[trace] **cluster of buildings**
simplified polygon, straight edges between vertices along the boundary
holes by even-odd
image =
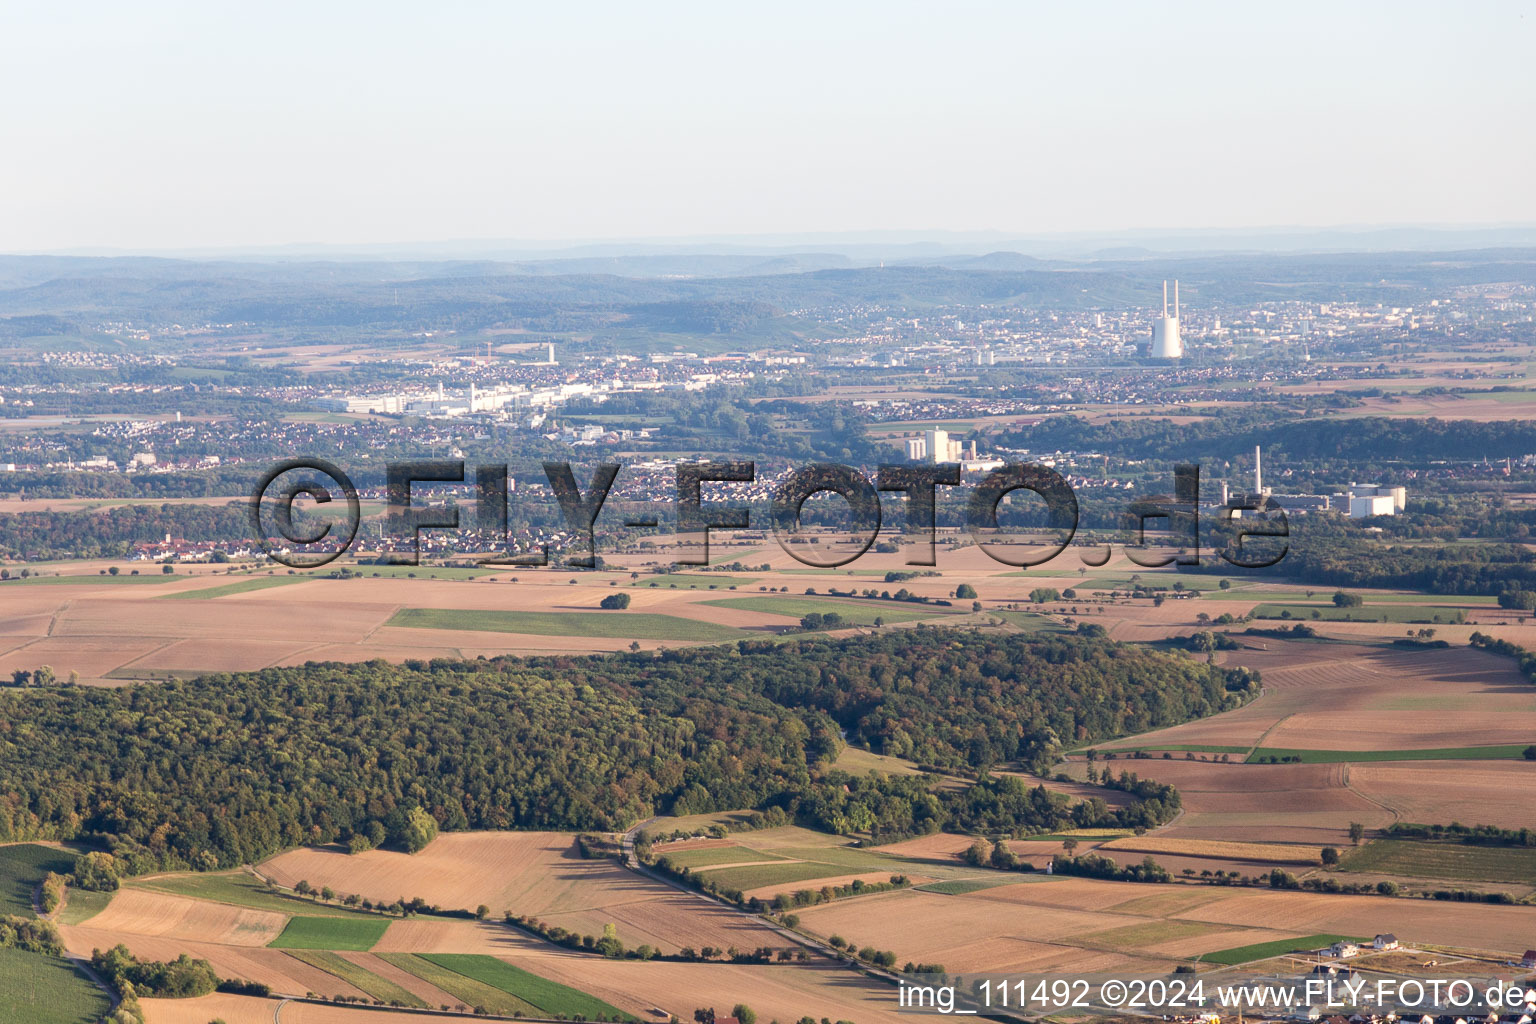
[[[908,461],[936,464],[949,463],[959,463],[963,471],[987,471],[1004,465],[1003,459],[983,459],[978,454],[975,441],[961,442],[951,438],[945,429],[930,429],[917,437],[905,440],[905,450]]]
[[[482,416],[504,419],[530,419],[526,425],[537,428],[542,422],[542,415],[535,423],[526,414],[549,411],[578,398],[601,402],[615,393],[675,390],[680,391],[700,391],[720,381],[720,374],[700,372],[680,379],[656,380],[626,380],[616,377],[604,380],[577,381],[541,386],[507,383],[484,386],[471,381],[466,388],[446,389],[440,381],[435,388],[422,391],[401,391],[364,395],[334,395],[315,399],[316,405],[329,411],[358,414],[407,415],[447,419]]]
[[[1261,510],[1272,507],[1290,512],[1314,513],[1341,512],[1354,519],[1396,515],[1406,509],[1406,488],[1400,485],[1386,486],[1378,484],[1351,483],[1347,491],[1325,495],[1306,493],[1278,493],[1263,484],[1261,447],[1255,446],[1254,492],[1240,498],[1236,504]],[[1233,506],[1227,485],[1222,483],[1219,505]]]

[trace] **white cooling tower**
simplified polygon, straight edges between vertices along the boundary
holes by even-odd
[[[1167,281],[1163,286],[1163,315],[1154,321],[1150,354],[1153,359],[1181,359],[1184,354],[1179,328],[1178,281],[1174,282],[1174,312],[1172,316],[1168,316]]]

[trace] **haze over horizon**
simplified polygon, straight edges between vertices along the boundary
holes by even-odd
[[[0,117],[16,156],[0,170],[0,250],[15,252],[403,245],[409,239],[536,239],[551,248],[607,240],[855,233],[892,225],[930,225],[927,234],[993,232],[1004,239],[1087,233],[1312,229],[1316,225],[1536,225],[1536,136],[1520,127],[1536,107],[1536,78],[1521,70],[1536,38],[1525,10],[1510,2],[1453,11],[1425,3],[1342,8],[1306,3],[1281,22],[1260,11],[1197,3],[1173,13],[1121,3],[1086,11],[971,3],[939,15],[919,5],[779,6],[772,16],[693,3],[641,10],[610,3],[566,10],[339,3],[317,10],[286,3],[250,12],[162,0],[132,10],[91,3],[84,14],[40,7],[8,11],[0,38],[0,85],[18,99]]]

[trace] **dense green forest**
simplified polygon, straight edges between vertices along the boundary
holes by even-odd
[[[1234,577],[1253,575],[1332,587],[1369,587],[1407,589],[1442,595],[1496,595],[1512,590],[1536,590],[1536,552],[1518,543],[1396,543],[1361,532],[1350,523],[1325,516],[1288,517],[1289,531],[1284,559],[1272,567],[1246,570],[1204,555],[1199,572]],[[1200,541],[1207,552],[1230,550],[1236,526],[1218,522],[1206,525]],[[1244,548],[1262,553],[1279,543],[1257,539],[1243,541]]]
[[[405,844],[421,809],[446,830],[477,828],[618,829],[653,813],[777,807],[815,827],[891,835],[952,827],[1020,831],[1055,827],[1072,818],[1016,778],[986,776],[988,766],[1011,760],[1047,765],[1058,746],[1169,725],[1236,705],[1257,683],[1245,670],[1226,671],[1188,658],[1083,638],[1031,638],[925,629],[843,641],[747,642],[731,647],[593,657],[311,665],[118,689],[48,688],[0,696],[0,839],[67,838],[89,841],[116,854],[129,873],[173,866],[208,868],[249,862],[302,843]],[[970,787],[932,789],[914,778],[855,778],[832,769],[844,732],[873,746],[978,774]],[[1140,801],[1120,812],[1091,801],[1084,823],[1140,824],[1172,814],[1178,799],[1169,789],[1121,779]]]

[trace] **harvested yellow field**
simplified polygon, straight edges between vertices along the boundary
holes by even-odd
[[[392,922],[371,952],[399,952],[474,953],[494,955],[542,950],[551,946],[521,931],[501,925],[463,920],[449,920],[430,918],[409,918]]]
[[[194,958],[207,960],[220,978],[255,981],[268,985],[275,994],[300,995],[312,991],[325,996],[361,997],[365,994],[333,975],[304,963],[281,950],[233,946],[216,943],[194,941],[172,936],[148,936],[90,928],[60,928],[69,951],[88,957],[94,949],[108,949],[122,943],[140,960],[173,960],[184,953]]]
[[[220,994],[215,994],[195,999],[142,999],[141,1004],[145,1011],[147,1024],[206,1024],[213,1019],[221,1019],[228,1024],[269,1024],[279,1019],[276,1014],[279,1000]],[[282,1004],[281,1024],[422,1024],[423,1014],[388,1010],[290,1002]]]
[[[825,938],[837,933],[856,945],[892,950],[900,963],[908,960],[942,964],[951,971],[1025,971],[1040,968],[1042,955],[1054,966],[1063,946],[1071,944],[1070,937],[1104,931],[1127,923],[1124,917],[1060,906],[1032,906],[1027,913],[999,913],[1004,904],[923,892],[905,891],[831,903],[798,911],[803,927]],[[1005,887],[1002,891],[1013,893],[1054,888],[1051,883]]]
[[[180,939],[237,946],[260,947],[267,945],[280,934],[288,919],[285,915],[159,893],[138,888],[122,888],[104,910],[89,920],[91,930],[148,936],[174,936]]]
[[[288,887],[300,880],[377,900],[418,897],[445,908],[471,910],[484,903],[497,920],[507,910],[585,934],[601,935],[606,924],[614,923],[627,946],[648,944],[668,952],[706,945],[747,948],[783,945],[781,937],[751,919],[712,902],[627,871],[610,859],[583,860],[571,834],[535,832],[446,833],[416,855],[374,850],[351,856],[337,848],[304,848],[280,855],[260,866],[263,874]],[[405,927],[447,922],[402,921],[391,926],[390,933]]]
[[[827,963],[791,967],[623,961],[555,954],[537,959],[507,958],[510,962],[551,979],[586,991],[645,1020],[664,1021],[670,1016],[689,1021],[695,1007],[713,1006],[723,1013],[740,1001],[748,1003],[763,1020],[791,1021],[806,1016],[855,1021],[859,1024],[906,1024],[910,1016],[896,1013],[892,987]]]
[[[1531,765],[1517,761],[1455,761],[1447,762],[1384,762],[1351,764],[1348,769],[1347,785],[1363,797],[1383,804],[1399,814],[1403,821],[1428,823],[1458,821],[1468,824],[1487,824],[1505,828],[1521,828],[1536,820],[1536,787],[1530,786]]]
[[[1163,969],[1172,959],[1240,945],[1319,933],[1366,935],[1391,930],[1403,940],[1519,953],[1536,931],[1536,907],[1500,906],[1287,891],[1125,883],[1083,879],[1061,879],[992,888],[959,895],[911,892],[884,894],[801,910],[802,925],[824,938],[836,933],[857,945],[893,950],[899,959],[941,963],[951,971],[1036,971],[1045,969],[1098,970],[1106,962],[1116,968]]]
[[[1229,861],[1275,864],[1319,864],[1321,859],[1320,848],[1294,844],[1233,842],[1217,840],[1172,838],[1147,835],[1119,839],[1103,844],[1099,849],[1150,854],[1166,854],[1200,858],[1213,858]]]
[[[1159,745],[1264,746],[1274,748],[1358,750],[1433,748],[1524,742],[1536,726],[1536,699],[1510,659],[1467,648],[1420,651],[1378,646],[1336,644],[1324,645],[1265,639],[1263,649],[1242,649],[1225,653],[1224,664],[1258,668],[1263,674],[1265,696],[1236,711],[1105,744],[1102,749],[1129,748],[1157,749]],[[1202,610],[1215,607],[1202,599]]]

